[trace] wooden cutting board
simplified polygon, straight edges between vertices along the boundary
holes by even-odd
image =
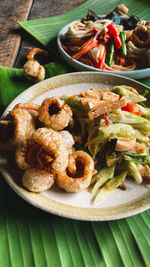
[[[23,21],[27,19],[32,5],[32,0],[24,0],[20,1],[20,0],[11,1],[7,0],[3,0],[2,2],[1,0],[0,23],[0,65],[3,66],[12,67],[19,48],[21,38],[18,31],[19,27],[17,23],[17,21]]]

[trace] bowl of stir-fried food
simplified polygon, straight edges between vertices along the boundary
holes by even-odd
[[[0,121],[0,169],[6,180],[13,189],[25,199],[34,205],[50,212],[69,217],[90,220],[112,219],[125,217],[139,212],[149,207],[150,156],[149,150],[150,136],[150,108],[146,107],[149,91],[145,85],[124,77],[114,75],[91,72],[81,72],[57,76],[39,83],[25,91],[13,101],[4,113]]]
[[[117,6],[114,10],[106,15],[98,15],[94,12],[90,10],[85,17],[79,20],[76,20],[66,25],[59,33],[57,39],[58,48],[63,59],[69,63],[70,65],[79,70],[89,70],[106,72],[111,72],[138,79],[150,76],[150,21],[140,20],[136,15],[128,16],[128,8],[122,4]]]

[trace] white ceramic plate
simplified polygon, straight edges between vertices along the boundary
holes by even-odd
[[[33,205],[48,212],[62,216],[75,219],[96,221],[105,220],[112,220],[127,217],[141,212],[149,208],[150,208],[150,191],[143,184],[139,185],[136,185],[133,180],[126,180],[127,191],[123,191],[119,189],[116,189],[100,202],[95,205],[91,204],[93,196],[86,190],[79,193],[67,193],[55,187],[42,193],[31,193],[27,191],[19,185],[23,173],[17,167],[14,160],[14,155],[4,152],[0,152],[0,170],[5,179],[14,191],[27,201]],[[13,106],[19,102],[31,102],[40,104],[45,97],[60,96],[65,93],[71,95],[79,93],[80,91],[89,89],[93,87],[97,89],[103,88],[109,86],[110,90],[114,86],[123,84],[133,86],[141,92],[147,88],[147,86],[130,79],[124,77],[106,73],[94,72],[79,72],[57,76],[36,84],[25,91],[21,94],[8,106],[3,115],[4,117]]]
[[[128,71],[121,71],[123,72],[117,71],[113,71],[101,70],[97,68],[93,67],[92,67],[81,62],[75,59],[72,59],[70,55],[62,48],[61,41],[62,37],[64,36],[67,31],[69,26],[71,26],[72,22],[70,22],[70,23],[63,27],[58,34],[57,39],[57,43],[58,49],[60,53],[60,54],[65,61],[74,68],[81,71],[97,71],[105,73],[111,73],[119,75],[122,75],[131,78],[136,79],[140,79],[145,78],[150,76],[150,68],[146,68],[138,70]]]

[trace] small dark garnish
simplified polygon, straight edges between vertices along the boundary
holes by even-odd
[[[101,19],[108,19],[112,20],[115,24],[119,25],[123,25],[125,31],[126,30],[131,30],[135,28],[137,24],[140,20],[137,16],[133,15],[129,17],[125,16],[122,16],[117,12],[115,10],[109,13],[105,16],[102,15],[102,16],[97,15],[94,11],[90,10],[89,10],[86,16],[87,17],[82,18],[81,21],[83,24],[85,20],[86,21],[92,21],[94,22]]]
[[[70,40],[68,37],[64,36],[62,36],[61,41],[65,46]]]
[[[99,17],[94,11],[90,10],[89,10],[86,16],[86,17],[81,19],[81,22],[88,21],[93,21],[93,22],[100,19],[100,15]]]
[[[127,19],[122,20],[121,24],[124,26],[124,30],[131,30],[135,28],[137,24],[140,20],[137,16],[133,15],[131,16]]]
[[[127,190],[127,187],[123,184],[122,184],[118,187],[123,190]]]

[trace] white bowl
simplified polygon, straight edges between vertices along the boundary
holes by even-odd
[[[102,70],[85,64],[75,59],[71,59],[73,58],[62,48],[61,41],[62,37],[64,36],[67,31],[69,26],[74,22],[72,21],[63,27],[58,34],[57,39],[58,51],[59,49],[60,54],[65,61],[74,68],[80,71],[97,71],[106,73],[111,73],[125,76],[131,78],[136,79],[140,79],[148,77],[150,77],[150,68],[146,68],[138,70],[126,71],[114,71]]]

